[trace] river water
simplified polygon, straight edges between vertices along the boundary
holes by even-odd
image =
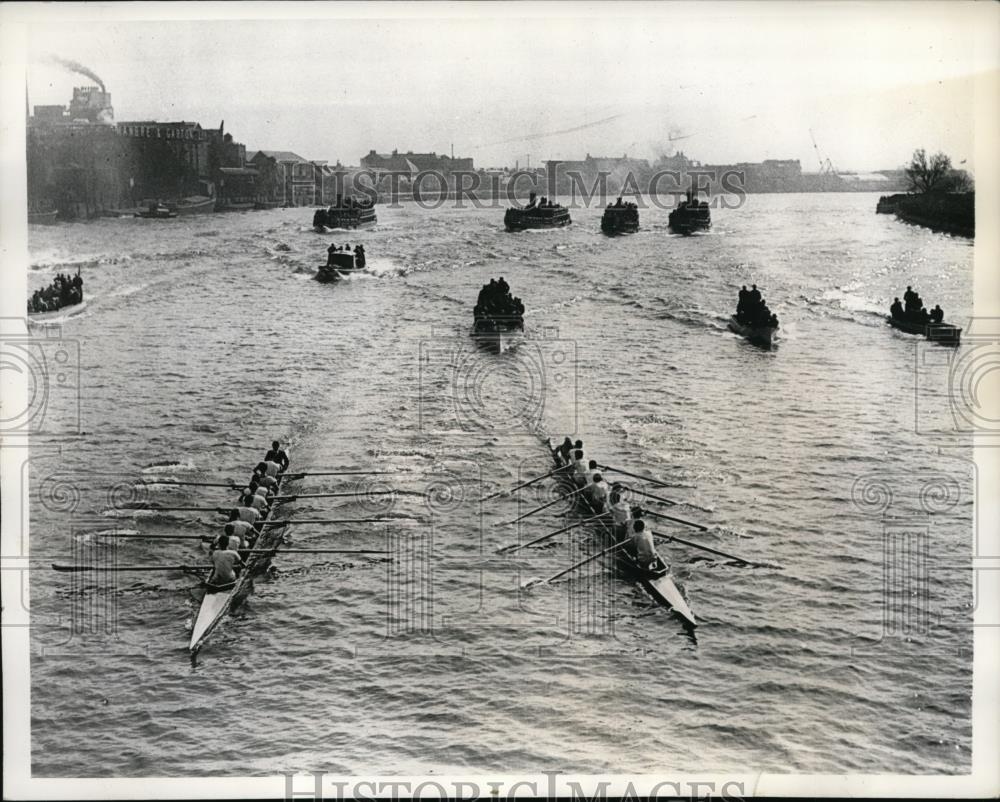
[[[274,437],[286,442],[296,469],[378,469],[383,475],[303,478],[290,485],[297,493],[354,492],[355,496],[299,499],[278,509],[286,519],[401,516],[392,523],[299,524],[287,530],[297,548],[391,549],[395,558],[339,554],[278,556],[278,576],[260,581],[245,608],[216,632],[194,666],[187,657],[187,627],[197,608],[197,580],[178,571],[119,573],[110,583],[44,570],[32,573],[32,760],[40,776],[208,776],[317,770],[359,774],[546,771],[635,773],[751,769],[775,772],[959,773],[970,768],[973,465],[967,438],[926,434],[928,414],[948,424],[944,401],[914,379],[921,364],[943,372],[957,353],[888,328],[882,311],[910,283],[960,326],[972,315],[972,244],[875,215],[872,194],[750,196],[740,209],[716,209],[710,234],[670,236],[662,209],[644,210],[639,234],[611,240],[599,234],[600,209],[577,209],[572,227],[554,232],[504,234],[501,209],[378,208],[379,226],[363,233],[312,234],[309,208],[153,221],[113,219],[30,229],[30,288],[81,266],[89,303],[45,335],[68,355],[31,447],[31,549],[45,561],[81,559],[93,531],[121,528],[146,534],[216,534],[212,512],[120,513],[128,501],[204,508],[230,503],[235,494],[222,488],[155,486],[154,480],[216,481],[246,476]],[[657,520],[656,530],[750,559],[750,567],[674,542],[660,547],[700,624],[695,638],[602,558],[551,584],[529,585],[603,548],[601,533],[582,527],[506,557],[495,549],[566,525],[559,503],[514,525],[502,524],[554,497],[551,481],[479,504],[480,496],[549,471],[545,437],[580,436],[600,463],[656,477],[665,486],[634,484],[680,504],[648,508],[705,524],[707,533]],[[471,309],[481,284],[502,274],[528,307],[526,342],[500,357],[470,346]],[[783,323],[777,349],[764,352],[725,330],[739,284],[756,282]],[[197,540],[121,540],[119,564],[197,564],[206,560]],[[329,241],[364,242],[372,270],[333,286],[309,280]]]

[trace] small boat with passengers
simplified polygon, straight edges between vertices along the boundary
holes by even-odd
[[[623,201],[622,197],[618,197],[616,202],[607,206],[602,216],[601,229],[604,234],[611,236],[622,234],[634,233],[639,230],[639,216],[637,203]]]
[[[314,279],[321,283],[331,283],[339,281],[352,274],[363,270],[366,265],[366,258],[363,245],[357,245],[352,252],[350,245],[338,246],[332,243],[328,250],[328,262],[324,265],[320,265]]]
[[[499,354],[512,349],[523,338],[524,324],[523,318],[524,305],[520,298],[511,295],[510,287],[502,276],[498,279],[493,279],[481,288],[476,305],[473,311],[474,319],[472,334],[477,344]]]
[[[709,205],[706,201],[699,201],[696,196],[693,183],[687,193],[686,200],[681,201],[677,208],[671,211],[668,217],[668,224],[671,230],[677,233],[688,235],[700,230],[708,230],[711,226],[711,217]]]
[[[778,318],[768,307],[755,283],[749,291],[745,285],[740,289],[736,314],[730,317],[728,324],[729,330],[744,337],[752,343],[766,349],[770,349],[779,326]]]
[[[83,291],[83,280],[78,268],[76,275],[58,274],[49,286],[34,292],[27,302],[28,323],[42,323],[46,321],[78,314],[86,307]]]
[[[572,223],[569,212],[567,208],[544,197],[538,202],[535,192],[531,192],[527,206],[508,208],[505,213],[504,224],[507,231],[521,231],[529,229],[548,229],[565,227]]]
[[[354,229],[370,226],[378,223],[373,201],[369,199],[359,199],[352,196],[345,199],[342,194],[338,194],[336,202],[327,209],[317,209],[313,218],[313,229],[319,233],[325,233],[331,229]]]
[[[890,313],[886,320],[892,327],[910,334],[921,335],[934,342],[949,346],[960,346],[962,328],[943,322],[943,311],[939,305],[928,311],[918,293],[908,286],[904,294],[905,308],[898,297],[890,307]]]

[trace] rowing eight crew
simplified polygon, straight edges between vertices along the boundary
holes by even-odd
[[[610,514],[614,536],[617,542],[630,539],[640,566],[648,569],[658,558],[651,532],[646,527],[643,507],[628,505],[623,496],[628,487],[617,481],[609,486],[599,471],[596,460],[585,460],[582,440],[573,441],[567,436],[557,450],[559,456],[567,467],[576,486],[587,498],[595,514]]]
[[[225,524],[223,533],[212,543],[210,555],[214,570],[206,583],[211,587],[221,587],[231,585],[237,580],[237,571],[245,566],[242,553],[251,548],[259,536],[275,495],[281,474],[288,468],[289,458],[278,441],[273,441],[271,449],[254,469],[248,485],[243,489],[238,506],[231,509],[219,508],[218,513],[229,514],[229,521]]]

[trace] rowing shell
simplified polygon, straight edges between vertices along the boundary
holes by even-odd
[[[215,586],[205,583],[205,592],[192,632],[189,649],[192,656],[198,653],[206,641],[227,614],[246,598],[253,586],[253,577],[266,569],[274,554],[252,554],[235,582],[224,586]],[[254,549],[276,549],[282,538],[281,527],[262,527],[259,535],[253,545]],[[282,477],[278,475],[278,489]]]
[[[689,627],[697,627],[697,621],[680,591],[670,576],[669,569],[658,555],[655,566],[651,569],[645,569],[638,564],[633,547],[629,543],[617,553],[631,575],[643,588],[654,601],[671,610]],[[585,512],[591,518],[596,512],[583,492],[574,496],[578,503],[586,506]],[[550,441],[547,443],[557,467],[567,467]],[[616,539],[614,533],[603,520],[599,523],[614,543]],[[560,478],[565,483],[573,484],[572,491],[577,489],[570,478]]]

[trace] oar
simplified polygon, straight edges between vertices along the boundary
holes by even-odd
[[[236,482],[221,483],[186,481],[171,480],[154,480],[143,483],[149,485],[160,485],[158,484],[169,485],[199,486],[208,487],[219,487],[237,489],[241,486]]]
[[[391,471],[359,471],[351,470],[349,471],[334,471],[312,472],[304,472],[286,473],[283,478],[292,479],[296,479],[315,476],[331,476],[354,475],[382,475],[392,473]]]
[[[212,570],[212,566],[172,565],[149,565],[103,566],[81,565],[66,565],[52,564],[52,568],[57,571],[64,572],[109,571],[177,571],[208,570]]]
[[[228,508],[212,507],[169,506],[124,506],[126,507],[114,508],[123,511],[127,510],[136,511],[187,511],[210,512],[228,512]]]
[[[480,502],[484,502],[492,499],[504,494],[511,494],[520,489],[527,487],[552,475],[563,469],[561,466],[552,471],[529,481],[516,486],[507,490],[502,490],[480,499]]]
[[[642,496],[647,497],[672,506],[676,506],[678,502],[651,494],[635,488],[630,487],[628,490]]]
[[[565,500],[584,491],[587,488],[583,487],[563,496],[555,499],[510,521],[505,521],[494,524],[497,526],[516,523],[534,514],[555,504]]]
[[[624,547],[628,543],[626,541],[615,544],[560,572],[542,581],[543,584],[550,583],[556,579],[586,564],[595,560],[604,555]]]
[[[747,565],[752,565],[757,564],[743,558],[714,549],[671,535],[665,535],[655,532],[651,532],[653,536],[668,541],[674,541],[718,555],[728,558]]]
[[[144,539],[175,539],[179,540],[184,539],[199,539],[208,542],[217,538],[204,535],[167,534],[120,533],[122,534],[108,533],[94,533],[87,536],[90,537],[110,537],[121,538]]]
[[[661,487],[668,488],[668,490],[671,486],[653,478],[639,475],[612,466],[599,464],[598,467],[605,471],[609,471],[625,475],[648,482],[655,484]]]
[[[683,524],[690,527],[695,528],[701,531],[709,531],[709,527],[677,517],[674,517],[662,514],[649,510],[644,510],[644,513],[651,516]]]
[[[420,520],[413,516],[396,516],[387,518],[349,518],[327,519],[293,519],[278,521],[267,521],[263,522],[263,526],[283,526],[291,524],[318,524],[352,522],[388,522],[406,520]]]
[[[260,554],[265,553],[274,553],[280,550],[282,554],[294,553],[313,554],[338,553],[353,554],[385,554],[392,553],[387,550],[356,550],[334,549],[293,549],[276,547],[267,549],[252,549],[244,550],[240,553]]]
[[[399,490],[381,491],[368,491],[360,489],[354,492],[332,493],[298,494],[294,495],[279,495],[274,497],[274,501],[292,501],[307,498],[353,497],[366,496],[380,496],[397,494],[406,495],[423,495],[414,491]]]
[[[604,516],[604,513],[582,520],[544,535],[527,543],[519,544],[511,544],[497,549],[497,553],[511,552],[534,545],[542,541],[559,534],[597,520]]]

